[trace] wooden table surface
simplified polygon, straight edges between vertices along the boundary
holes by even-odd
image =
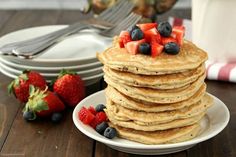
[[[110,148],[103,144],[95,141],[87,137],[77,130],[72,121],[72,109],[67,111],[64,119],[61,123],[56,125],[46,121],[40,121],[29,123],[23,120],[22,115],[22,105],[12,96],[8,96],[6,88],[11,79],[0,73],[0,157],[20,157],[24,156],[31,157],[98,157],[138,156],[135,155],[119,152]],[[236,92],[236,84],[213,81],[207,81],[208,86],[207,91],[213,94],[222,100],[229,108],[231,115],[231,119],[228,126],[217,136],[207,141],[201,143],[188,150],[173,154],[167,155],[163,155],[163,157],[236,157]],[[91,15],[82,15],[77,11],[58,11],[38,10],[36,11],[26,10],[20,11],[0,11],[0,36],[13,31],[24,28],[43,25],[65,24],[69,24]],[[191,10],[173,10],[159,17],[159,19],[166,19],[169,15],[184,18],[191,18]],[[102,89],[99,82],[87,88],[87,93],[88,95]]]

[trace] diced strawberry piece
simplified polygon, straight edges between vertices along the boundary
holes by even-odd
[[[140,44],[146,42],[146,40],[144,39],[141,40],[128,42],[125,46],[125,47],[129,53],[134,55],[138,53],[138,49]]]
[[[183,44],[183,39],[185,32],[185,27],[183,26],[174,26],[172,30],[172,32],[171,36],[175,38],[177,42],[180,46]]]
[[[144,32],[145,40],[146,38],[147,42],[150,42],[153,36],[157,37],[158,39],[160,35],[158,32],[156,28],[153,28]]]
[[[119,36],[119,43],[121,48],[123,48],[126,44],[127,43],[133,40],[131,40],[130,33],[127,31],[121,31],[120,35]]]
[[[146,23],[142,24],[137,24],[137,25],[143,32],[153,28],[156,28],[157,27],[157,23]]]
[[[158,43],[155,42],[151,44],[151,56],[154,58],[161,54],[164,48],[164,46]]]
[[[94,107],[92,106],[91,106],[87,109],[94,115],[96,115],[96,111]]]
[[[82,107],[78,114],[80,120],[85,124],[89,124],[93,121],[95,117],[89,110],[84,107]]]
[[[124,44],[122,39],[120,37],[119,40],[119,44],[120,48],[124,48]]]
[[[161,35],[158,33],[157,35],[153,35],[151,38],[151,43],[155,42],[156,43],[160,43],[161,45]]]
[[[107,120],[107,117],[105,113],[103,112],[98,112],[95,117],[94,119],[90,124],[91,127],[96,128],[97,125]]]
[[[170,42],[174,42],[177,43],[177,40],[175,38],[171,37],[162,37],[161,41],[162,45],[164,45]]]

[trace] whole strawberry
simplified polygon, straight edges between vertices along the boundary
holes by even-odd
[[[24,110],[24,116],[27,112],[28,113],[34,116],[29,116],[27,120],[34,120],[36,117],[36,115],[40,117],[47,117],[53,114],[53,113],[57,113],[63,111],[65,108],[65,106],[61,100],[52,92],[46,89],[44,90],[37,89],[33,86],[30,86],[30,95],[28,101],[25,106]]]
[[[45,89],[47,85],[45,80],[38,72],[32,71],[23,71],[21,75],[17,76],[19,77],[17,78],[8,85],[8,91],[9,93],[13,93],[20,102],[25,103],[28,101],[29,93],[29,86],[32,85],[43,90],[44,89]]]
[[[64,70],[63,69],[58,78],[55,82],[53,86],[53,91],[57,93],[62,100],[68,105],[72,107],[76,106],[85,96],[85,88],[84,83],[81,79],[80,76],[75,73],[68,71]]]

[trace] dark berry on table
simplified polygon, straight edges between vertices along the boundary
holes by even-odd
[[[53,113],[51,117],[51,121],[55,123],[57,123],[61,121],[63,117],[63,114],[58,112],[59,113]]]
[[[109,127],[107,128],[106,128],[104,132],[104,136],[107,138],[112,139],[117,136],[117,132],[115,128]]]
[[[146,55],[150,54],[150,50],[151,48],[149,44],[147,43],[143,43],[139,45],[139,52],[143,54],[147,54]]]
[[[128,30],[130,33],[131,34],[133,30],[137,29],[141,29],[137,26],[135,25],[128,29]]]
[[[134,29],[131,34],[131,38],[134,42],[135,41],[143,39],[144,35],[141,29],[137,28],[139,29]]]
[[[32,111],[25,111],[23,114],[23,118],[28,121],[35,120],[36,118],[36,114]]]
[[[109,127],[107,123],[105,122],[103,122],[97,125],[95,130],[100,134],[103,135],[104,132],[107,127]]]
[[[179,53],[180,49],[179,45],[174,42],[170,42],[164,45],[164,51],[168,54],[175,55]]]
[[[106,107],[106,106],[102,104],[98,104],[100,105],[97,105],[95,109],[97,113],[98,112],[103,112]]]
[[[159,22],[158,29],[157,27],[159,34],[160,32],[161,36],[168,37],[170,36],[172,32],[172,28],[169,22],[161,22],[160,24]]]

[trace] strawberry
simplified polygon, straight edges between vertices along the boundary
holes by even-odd
[[[85,96],[85,88],[84,83],[81,79],[80,76],[73,72],[62,70],[59,76],[55,82],[53,86],[53,91],[57,93],[62,100],[63,102],[72,107],[76,106]]]
[[[151,41],[153,37],[157,39],[159,43],[161,41],[161,37],[156,28],[152,28],[152,29],[145,31],[144,34],[146,41],[149,42]]]
[[[95,116],[95,117],[91,123],[90,124],[91,127],[96,128],[97,125],[107,120],[107,117],[105,113],[103,112],[98,112]]]
[[[125,47],[129,53],[134,55],[138,53],[138,49],[140,44],[146,42],[146,40],[144,39],[141,40],[128,42]]]
[[[96,115],[96,111],[94,107],[92,106],[91,106],[87,109],[94,115]]]
[[[34,86],[30,85],[30,95],[28,101],[25,106],[24,111],[25,112],[26,112],[30,111],[34,113],[38,116],[41,117],[45,117],[49,116],[54,113],[63,111],[65,108],[65,106],[61,100],[52,92],[46,89],[44,90],[38,89],[40,88],[35,88]]]
[[[89,124],[93,121],[95,117],[87,108],[83,107],[82,107],[79,112],[78,115],[79,119],[85,124]]]
[[[172,37],[162,37],[161,40],[162,45],[164,45],[170,42],[174,42],[177,43],[176,39]]]
[[[20,102],[25,103],[28,101],[29,93],[29,86],[32,85],[43,90],[47,87],[46,81],[38,72],[32,71],[23,71],[21,75],[17,76],[19,77],[17,78],[8,85],[8,92],[11,93],[9,94],[14,93],[15,96]]]
[[[172,30],[172,32],[171,36],[175,38],[177,42],[180,46],[183,44],[183,39],[185,32],[185,27],[183,26],[174,26]]]
[[[161,54],[162,50],[163,52],[164,46],[156,42],[153,42],[151,46],[151,56],[154,58]]]
[[[137,24],[138,27],[144,32],[148,30],[153,28],[157,28],[157,23],[146,23],[142,24]]]
[[[118,41],[120,48],[124,48],[124,44],[122,39],[120,38],[119,37]]]
[[[127,43],[131,41],[130,33],[127,31],[121,31],[120,35],[119,36],[119,44],[121,48],[124,48]]]

